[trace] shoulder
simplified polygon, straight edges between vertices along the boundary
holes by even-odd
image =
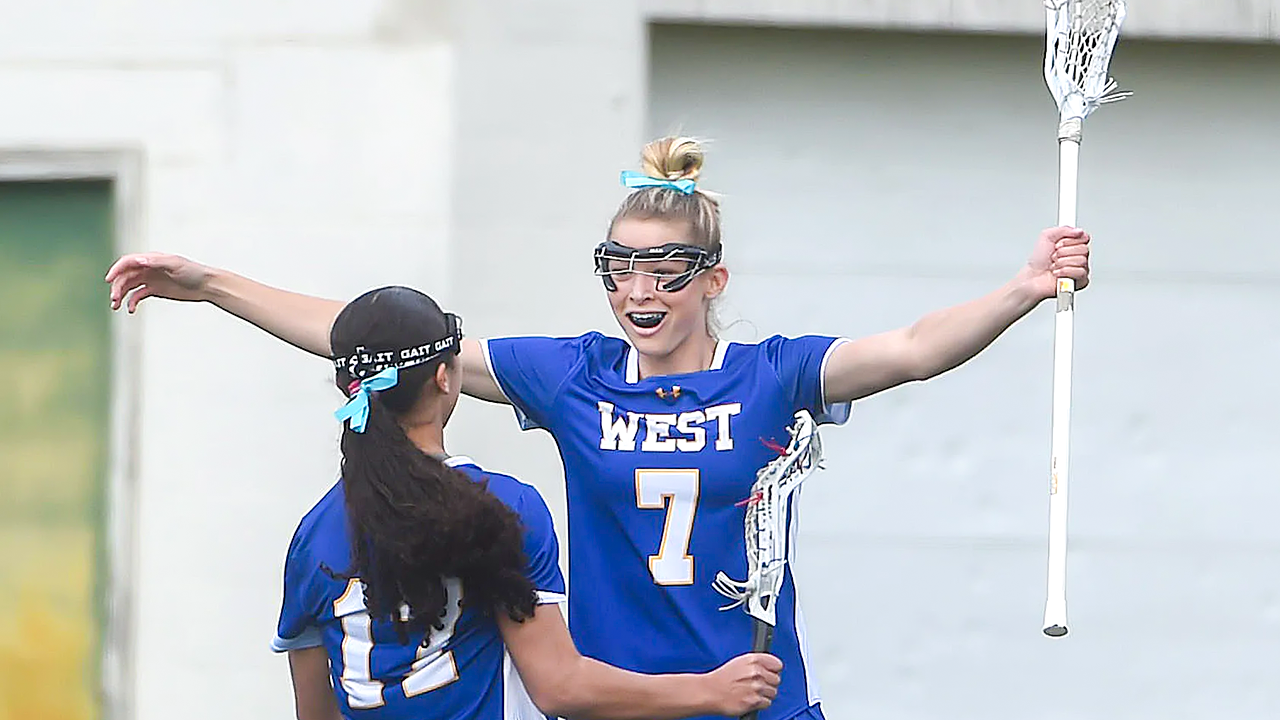
[[[513,350],[523,353],[576,353],[617,351],[626,347],[625,341],[594,331],[574,336],[556,336],[534,335],[500,336],[488,338],[481,342],[487,351],[502,349]]]
[[[566,380],[584,368],[621,367],[630,346],[624,340],[594,331],[574,336],[514,336],[489,338],[482,343],[486,363],[492,372],[504,385],[504,389],[514,389],[533,383],[550,383],[554,385]]]
[[[848,341],[834,336],[809,334],[794,336],[775,335],[754,344],[735,344],[726,355],[726,367],[754,368],[758,378],[760,374],[772,377],[788,393],[814,390],[821,397],[825,395],[824,384],[828,364],[835,349]]]
[[[775,334],[755,344],[761,348],[773,348],[816,345],[828,345],[841,339],[835,336],[818,334],[783,335]]]
[[[343,528],[345,521],[345,495],[342,481],[338,481],[327,492],[301,519],[294,534],[293,545],[296,548],[314,543],[317,539],[328,535],[334,527]]]
[[[321,573],[323,567],[345,567],[349,560],[349,533],[343,485],[339,480],[326,494],[300,521],[291,540],[285,560],[285,576],[293,580],[286,583],[305,595],[324,588]],[[321,581],[321,585],[315,585],[315,581]]]
[[[447,464],[478,482],[485,482],[489,491],[523,518],[531,514],[540,515],[548,512],[545,501],[535,487],[508,474],[484,469],[473,460],[464,456],[455,456],[450,458]]]
[[[543,496],[536,488],[510,475],[485,470],[469,458],[456,456],[447,461],[449,466],[467,475],[476,482],[486,482],[488,491],[516,513],[522,525],[526,548],[555,548],[558,544],[553,518]]]
[[[578,337],[580,352],[581,356],[590,364],[594,366],[620,366],[625,360],[630,349],[630,345],[623,339],[604,335],[598,332],[591,332]]]
[[[726,352],[726,361],[746,356],[754,356],[775,359],[801,354],[824,353],[839,343],[844,342],[843,338],[833,336],[814,334],[805,334],[794,336],[774,335],[759,341],[750,343],[731,342]]]

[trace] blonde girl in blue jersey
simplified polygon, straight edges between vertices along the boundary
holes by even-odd
[[[623,183],[633,189],[609,223],[607,236],[594,253],[595,266],[625,340],[592,333],[572,338],[527,337],[464,341],[459,359],[463,394],[514,406],[523,427],[547,429],[555,438],[565,466],[569,509],[570,584],[579,589],[570,600],[571,630],[584,653],[632,669],[660,673],[672,668],[709,669],[751,646],[750,622],[743,613],[721,613],[710,582],[718,570],[742,578],[745,568],[740,501],[771,452],[758,438],[782,438],[795,410],[808,409],[822,422],[843,422],[850,403],[904,383],[931,378],[968,361],[1055,291],[1057,279],[1069,276],[1081,290],[1089,283],[1089,236],[1078,228],[1051,228],[1039,233],[1028,261],[1008,282],[983,297],[927,315],[909,327],[855,340],[834,336],[774,337],[757,344],[724,343],[714,335],[711,306],[728,285],[717,200],[697,186],[704,156],[697,140],[665,137],[644,148],[640,173],[623,173]],[[328,330],[340,304],[273,288],[172,255],[144,254],[123,257],[109,272],[112,305],[133,311],[146,296],[208,301],[315,355],[329,355]],[[772,650],[787,666],[775,702],[760,719],[822,718],[819,695],[808,664],[802,617],[789,573],[778,606],[779,623]]]

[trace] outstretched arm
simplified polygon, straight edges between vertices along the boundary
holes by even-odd
[[[180,256],[162,253],[137,253],[123,256],[112,265],[105,278],[111,285],[111,304],[113,311],[125,306],[132,315],[144,298],[157,297],[181,301],[208,302],[294,346],[321,357],[330,357],[329,331],[334,319],[343,306],[343,302],[304,295],[268,286],[226,270],[204,265]]]
[[[833,351],[825,372],[824,384],[827,402],[845,402],[866,397],[907,382],[929,379],[963,364],[987,347],[1007,329],[1045,299],[1055,297],[1057,278],[1068,277],[1075,280],[1077,289],[1083,289],[1088,283],[1089,235],[1080,229],[1060,227],[1042,231],[1028,264],[1009,283],[989,294],[969,302],[926,315],[911,326],[845,343]]]
[[[114,311],[124,307],[133,314],[142,300],[152,297],[191,302],[208,302],[290,344],[312,354],[327,358],[331,356],[329,337],[333,321],[345,305],[342,301],[314,297],[269,286],[223,269],[206,266],[181,256],[162,253],[137,253],[123,256],[110,268],[105,278],[111,285],[111,305]],[[463,393],[494,402],[507,402],[488,370],[478,340],[463,340],[460,358],[463,374]]]
[[[646,675],[623,670],[579,654],[556,604],[538,605],[534,617],[519,624],[502,615],[499,620],[502,636],[530,696],[541,710],[549,715],[576,719],[657,720],[706,715],[737,716],[770,706],[780,680],[781,661],[771,655],[753,654],[740,656],[705,674]]]

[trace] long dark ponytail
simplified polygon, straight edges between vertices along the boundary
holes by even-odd
[[[401,631],[439,625],[446,610],[446,577],[461,580],[465,605],[523,620],[533,615],[536,591],[524,572],[523,531],[518,515],[487,490],[487,483],[476,482],[413,445],[397,420],[416,406],[442,362],[454,362],[456,341],[452,350],[428,362],[400,369],[395,386],[368,395],[369,411],[361,433],[348,422],[341,438],[343,482],[352,538],[352,566],[346,575],[359,577],[365,585],[365,605],[372,618],[394,622]],[[431,298],[409,288],[393,287],[370,291],[345,307],[333,324],[330,341],[336,357],[385,357],[408,348],[422,348],[447,336],[448,319]],[[339,388],[351,395],[367,373],[356,363],[340,364],[335,379]]]

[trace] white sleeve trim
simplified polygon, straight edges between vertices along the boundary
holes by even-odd
[[[540,590],[537,593],[537,604],[541,605],[552,604],[562,604],[567,602],[567,594]]]
[[[840,337],[832,341],[824,354],[820,367],[820,393],[824,418],[817,419],[820,424],[824,421],[836,424],[843,424],[850,418],[852,403],[848,402],[830,403],[827,398],[826,385],[826,378],[829,361],[837,348],[851,341],[847,338]]]
[[[479,468],[478,463],[468,456],[462,455],[448,456],[443,462],[447,466],[453,468],[466,465],[473,465]]]
[[[820,382],[821,400],[824,405],[828,404],[826,389],[826,377],[828,364],[836,348],[851,341],[847,338],[840,337],[833,340],[825,352],[820,367]]]
[[[510,396],[503,387],[501,382],[494,368],[489,347],[490,338],[479,340],[482,351],[482,356],[488,372],[494,383],[507,401],[509,403],[514,405],[511,400]]]
[[[313,626],[309,626],[294,638],[283,638],[276,634],[270,645],[272,651],[279,653],[322,646],[323,642],[320,630]]]
[[[480,341],[483,356],[486,367],[495,385],[511,407],[512,407],[521,430],[544,429],[541,425],[532,420],[511,397],[511,393],[507,392],[493,365],[489,345],[490,340],[503,338],[487,338]]]

